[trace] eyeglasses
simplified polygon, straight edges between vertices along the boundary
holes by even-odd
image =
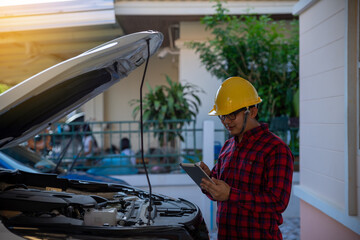
[[[235,120],[238,113],[240,113],[242,111],[246,110],[246,107],[242,108],[231,113],[226,115],[218,115],[218,117],[219,117],[221,121],[225,121],[226,118],[232,121],[233,120]]]

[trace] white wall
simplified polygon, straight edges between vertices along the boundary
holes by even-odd
[[[315,219],[318,212],[308,208],[316,208],[342,224],[333,225],[326,228],[336,228],[345,234],[350,229],[360,235],[360,216],[349,216],[347,208],[349,197],[347,190],[348,181],[347,176],[348,146],[346,146],[348,129],[356,132],[356,123],[348,124],[347,113],[348,102],[347,75],[348,68],[346,64],[347,54],[347,11],[346,7],[347,1],[327,0],[320,1],[300,1],[300,4],[310,2],[314,4],[299,15],[300,23],[300,186],[295,188],[295,194],[303,201],[309,204],[301,204],[300,218],[305,219]],[[311,232],[305,236],[326,236],[319,232]],[[301,230],[301,234],[309,233],[310,229],[305,226]],[[319,221],[318,228],[311,229],[323,229]],[[341,230],[338,226],[347,226]],[[315,215],[309,217],[309,212]],[[349,111],[356,111],[356,109],[349,109]]]
[[[179,67],[179,82],[190,82],[201,87],[204,92],[205,93],[200,95],[200,99],[202,103],[202,106],[197,117],[197,128],[200,128],[205,120],[212,120],[215,124],[215,129],[222,129],[223,127],[217,117],[212,116],[208,116],[208,112],[213,108],[215,95],[217,90],[221,84],[221,81],[209,73],[202,64],[198,55],[194,51],[185,46],[185,43],[191,41],[206,41],[210,34],[204,30],[204,26],[198,22],[180,22],[180,38],[176,42],[176,46],[180,48]],[[220,133],[215,133],[215,141],[224,142],[224,135]]]
[[[342,208],[344,207],[344,116],[344,34],[345,22],[344,1],[322,1],[314,5],[311,11],[306,11],[301,15],[300,28],[300,149],[300,173],[301,185],[316,192],[332,203]]]

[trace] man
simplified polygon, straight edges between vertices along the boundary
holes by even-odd
[[[217,201],[217,212],[218,240],[227,239],[282,239],[282,234],[278,227],[283,221],[281,213],[285,210],[288,204],[291,191],[293,168],[293,156],[287,145],[278,137],[269,131],[268,126],[257,121],[258,104],[262,101],[251,83],[241,77],[231,77],[223,82],[216,94],[214,107],[208,115],[218,116],[232,137],[226,141],[222,148],[217,162],[211,171],[202,161],[200,165],[213,180],[215,184],[203,178],[201,185],[204,193],[211,199]]]

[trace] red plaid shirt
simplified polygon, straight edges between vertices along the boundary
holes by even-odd
[[[290,196],[292,183],[293,165],[294,158],[288,146],[278,137],[270,132],[266,123],[260,126],[245,132],[240,143],[237,142],[234,137],[226,141],[222,149],[217,162],[212,171],[211,176],[224,181],[231,186],[229,198],[227,201],[218,201],[217,208],[218,240],[225,239],[282,239],[282,235],[278,227],[283,221],[281,213],[285,210],[288,204]]]

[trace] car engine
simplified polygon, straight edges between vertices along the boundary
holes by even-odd
[[[175,199],[160,195],[152,194],[151,212],[149,210],[150,202],[149,195],[146,191],[123,185],[79,181],[56,178],[55,174],[42,174],[17,171],[0,171],[1,188],[0,197],[0,216],[3,224],[11,231],[21,236],[34,236],[42,238],[56,235],[58,239],[66,239],[75,236],[80,239],[86,239],[90,236],[98,236],[98,239],[107,239],[116,235],[117,239],[122,239],[132,236],[147,237],[151,236],[155,239],[208,239],[208,232],[200,211],[197,206],[183,199]]]

